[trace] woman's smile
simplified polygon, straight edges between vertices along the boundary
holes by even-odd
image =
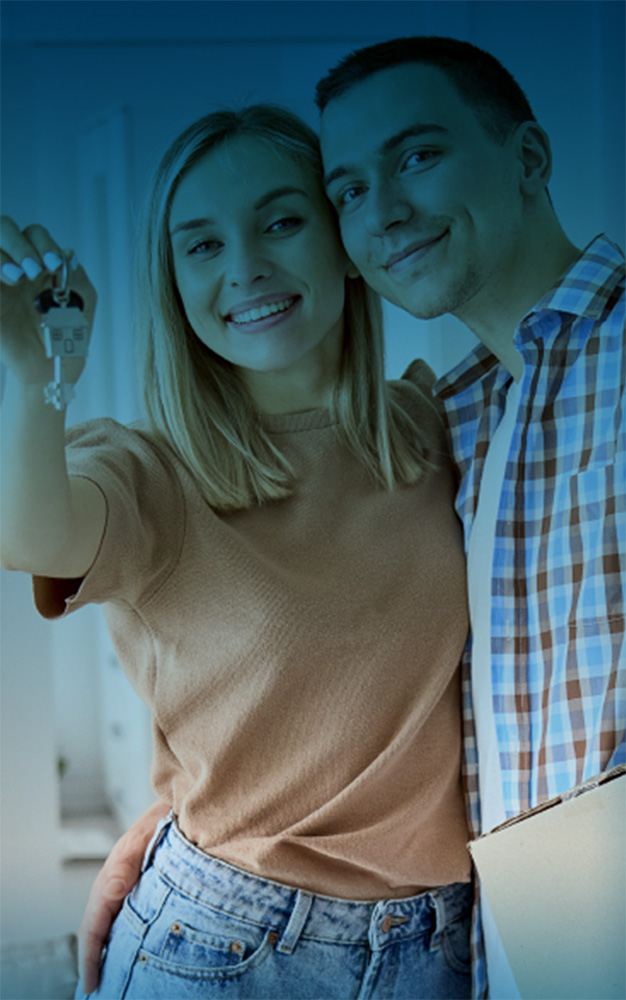
[[[331,210],[318,179],[309,166],[279,152],[257,137],[241,136],[204,154],[181,178],[172,201],[169,224],[176,281],[188,321],[199,339],[214,352],[236,366],[254,397],[259,374],[272,379],[283,393],[293,383],[301,393],[303,383],[326,387],[322,397],[318,388],[306,405],[324,405],[337,374],[343,336],[343,315],[348,264]]]
[[[225,316],[225,321],[233,325],[238,332],[253,333],[267,329],[293,316],[301,299],[299,295],[282,295],[278,298],[272,295],[253,300],[253,303],[235,307]]]

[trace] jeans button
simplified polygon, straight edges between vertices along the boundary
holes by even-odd
[[[391,928],[392,924],[392,917],[388,914],[383,920],[381,924],[381,929],[384,934],[388,933]]]

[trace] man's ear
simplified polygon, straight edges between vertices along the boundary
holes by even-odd
[[[537,122],[527,121],[518,126],[513,138],[517,146],[517,151],[522,170],[521,175],[521,190],[523,194],[531,196],[539,194],[546,189],[552,175],[552,155],[550,143],[547,133]]]

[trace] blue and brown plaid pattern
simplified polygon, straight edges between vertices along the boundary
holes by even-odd
[[[469,829],[473,840],[481,833],[478,775],[478,755],[473,714],[471,672],[471,639],[468,639],[461,663],[462,677],[463,729],[463,761],[462,772]],[[487,984],[480,910],[480,886],[477,878],[474,884],[474,905],[471,934],[473,995],[478,1000],[486,995]]]
[[[626,533],[624,259],[619,249],[605,237],[597,237],[573,265],[556,288],[547,293],[519,325],[514,340],[525,361],[519,409],[501,492],[492,574],[491,639],[492,694],[507,816],[515,815],[625,760],[624,581],[626,574]],[[434,387],[445,408],[449,434],[461,480],[456,506],[469,542],[488,444],[502,417],[511,375],[482,344]],[[474,831],[479,825],[478,799],[473,779],[477,745],[471,732],[466,745],[466,780]]]

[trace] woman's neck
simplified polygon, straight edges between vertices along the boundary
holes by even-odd
[[[343,328],[330,331],[326,337],[294,363],[279,370],[260,371],[241,367],[238,372],[260,413],[272,414],[295,413],[329,406],[333,391],[337,381],[343,344]]]

